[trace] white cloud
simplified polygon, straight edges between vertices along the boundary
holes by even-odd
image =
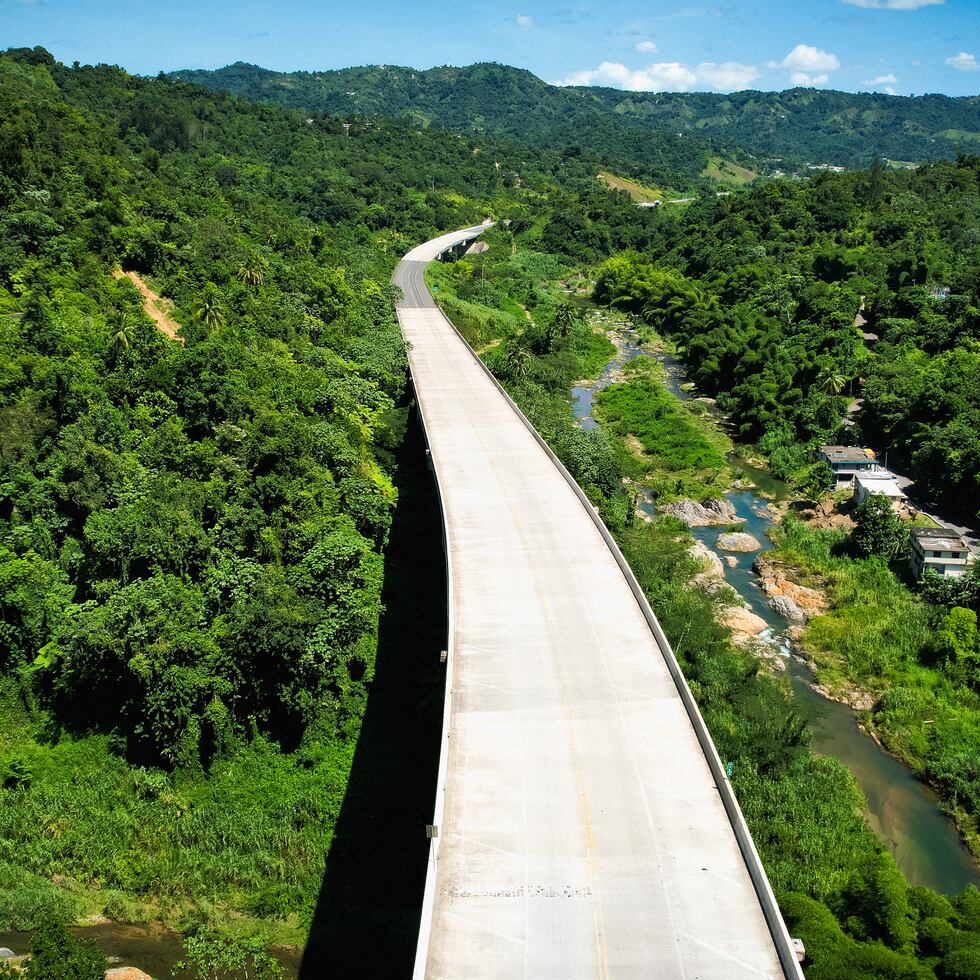
[[[842,2],[862,8],[896,10],[916,10],[927,6],[944,4],[946,0],[844,0]]]
[[[535,24],[534,18],[529,15],[519,14],[516,17],[516,22],[519,27],[533,27]]]
[[[656,44],[649,40],[644,40],[639,42],[635,45],[635,49],[640,52],[655,53],[658,49]]]
[[[895,88],[889,85],[884,87],[883,91],[887,94],[893,96],[897,94]]]
[[[789,78],[792,85],[806,87],[828,83],[829,75],[825,73],[815,74],[811,75],[803,72],[793,72]]]
[[[835,70],[840,67],[840,62],[836,55],[812,46],[798,43],[781,62],[769,62],[767,67],[782,68],[808,73],[818,71]]]
[[[958,70],[970,72],[975,71],[980,71],[980,63],[974,54],[963,52],[945,59],[946,64]]]
[[[895,83],[899,80],[897,78],[894,74],[888,73],[890,74],[880,75],[868,80],[864,80],[861,84],[872,86],[885,85]]]
[[[620,63],[604,62],[596,68],[576,72],[555,84],[562,85],[597,85],[614,87],[634,91],[687,91],[693,89],[707,89],[730,91],[744,88],[759,76],[759,70],[754,66],[731,62],[716,63],[706,62],[691,66],[677,62],[665,62],[652,64],[643,69],[633,70]]]

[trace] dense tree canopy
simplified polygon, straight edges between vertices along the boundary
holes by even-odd
[[[513,138],[527,145],[563,148],[661,180],[673,173],[690,181],[706,169],[712,146],[744,158],[746,149],[784,170],[804,164],[866,165],[875,154],[901,161],[922,161],[950,155],[977,138],[977,97],[960,98],[932,95],[915,98],[799,88],[781,92],[746,91],[729,94],[627,91],[596,87],[562,87],[549,85],[526,70],[486,62],[462,68],[443,66],[425,70],[383,65],[329,71],[280,73],[239,62],[221,69],[177,72],[179,77],[259,101],[320,112],[359,113],[419,119],[460,133]]]
[[[801,441],[872,439],[915,478],[921,493],[973,513],[980,495],[980,251],[975,229],[980,216],[980,157],[931,164],[909,172],[870,171],[820,176],[806,183],[779,181],[759,185],[746,194],[696,202],[684,211],[663,208],[649,248],[610,259],[600,269],[595,297],[640,313],[652,325],[681,344],[693,380],[735,418],[743,439],[768,439],[770,451]],[[850,400],[861,396],[864,405],[854,419],[861,429],[848,432],[844,417]]]

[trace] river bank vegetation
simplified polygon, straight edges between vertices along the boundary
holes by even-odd
[[[926,888],[910,887],[860,814],[865,802],[852,776],[840,762],[809,750],[810,731],[783,680],[766,672],[753,655],[732,645],[729,631],[718,623],[714,599],[690,583],[701,567],[687,552],[692,539],[685,525],[669,517],[649,522],[635,520],[625,472],[622,440],[603,430],[580,430],[573,423],[567,393],[587,362],[572,354],[588,328],[583,322],[566,335],[553,324],[564,315],[566,292],[558,283],[572,272],[569,266],[556,269],[546,256],[515,253],[504,231],[485,235],[491,250],[458,263],[430,267],[429,277],[446,311],[454,311],[453,283],[479,281],[492,308],[506,308],[516,282],[522,302],[533,294],[533,331],[515,316],[506,320],[469,310],[470,317],[488,325],[480,335],[484,358],[590,496],[618,540],[673,645],[723,760],[732,763],[732,781],[792,934],[803,938],[809,952],[807,976],[819,978],[963,978],[974,975],[980,960],[980,893],[972,887],[952,901]],[[637,396],[632,381],[605,389],[630,406],[653,380],[640,376]],[[532,281],[514,275],[514,268],[559,272],[557,279]],[[553,345],[546,349],[532,339],[553,334]]]
[[[663,217],[655,263],[642,254],[618,256],[601,265],[595,298],[632,311],[677,343],[699,391],[715,396],[743,440],[755,440],[776,475],[788,477],[795,492],[812,500],[822,490],[814,449],[820,442],[873,443],[903,472],[914,478],[918,497],[970,519],[980,498],[980,292],[975,227],[980,217],[980,157],[962,157],[896,175],[876,166],[863,173],[824,175],[805,184],[774,183]],[[905,570],[909,528],[883,504],[879,520],[859,513],[855,533],[816,530],[790,518],[779,534],[779,556],[800,573],[804,584],[818,584],[828,592],[834,608],[808,624],[803,643],[831,690],[857,686],[876,699],[867,722],[888,747],[937,788],[976,852],[980,753],[975,629],[970,600],[934,583],[913,591]]]
[[[665,388],[662,366],[654,359],[635,359],[626,366],[622,382],[605,387],[597,396],[595,412],[603,427],[624,441],[627,448],[622,464],[625,477],[649,489],[663,503],[678,498],[708,499],[722,495],[730,486],[734,474],[724,458],[732,444],[717,428],[705,419],[706,408],[699,403],[683,404]]]
[[[977,638],[976,609],[928,602],[908,588],[884,557],[856,555],[845,531],[816,529],[789,515],[775,531],[773,557],[793,570],[796,581],[827,593],[832,605],[830,611],[809,621],[801,641],[805,652],[815,663],[821,683],[840,694],[856,688],[871,695],[873,706],[863,712],[865,722],[886,747],[937,788],[975,854],[980,853],[978,830],[980,807],[980,649]],[[901,573],[905,551],[894,565]]]
[[[759,441],[780,475],[790,475],[808,462],[807,451],[820,442],[869,440],[888,452],[890,461],[915,480],[922,496],[967,516],[976,516],[980,489],[980,247],[974,230],[980,218],[980,157],[968,156],[897,173],[875,165],[863,172],[822,175],[806,182],[768,181],[738,195],[696,202],[683,209],[662,209],[651,250],[617,256],[600,267],[595,299],[635,312],[678,345],[700,393],[717,398],[720,409],[732,417],[740,441]]]

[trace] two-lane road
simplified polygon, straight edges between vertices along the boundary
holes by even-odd
[[[751,845],[740,845],[716,755],[700,739],[663,642],[609,542],[577,491],[432,301],[423,281],[424,265],[450,245],[480,232],[472,229],[439,238],[410,252],[394,277],[406,296],[398,310],[442,501],[447,537],[450,597],[449,684],[433,849],[415,974],[438,979],[623,977],[701,980],[800,976],[787,937]]]

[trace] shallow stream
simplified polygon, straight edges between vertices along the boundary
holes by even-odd
[[[734,567],[725,566],[726,581],[769,626],[773,640],[784,648],[786,659],[786,672],[802,710],[813,719],[813,749],[839,759],[851,770],[868,800],[868,824],[889,847],[905,876],[914,884],[928,886],[946,894],[956,894],[971,883],[980,886],[980,871],[962,842],[952,820],[940,809],[936,794],[860,728],[857,716],[849,707],[824,697],[813,688],[814,675],[804,663],[789,654],[790,645],[784,634],[790,623],[770,607],[751,567],[759,552],[734,554]],[[618,379],[622,366],[638,357],[653,356],[664,366],[666,387],[676,396],[686,399],[684,366],[669,355],[644,349],[632,328],[624,329],[617,354],[607,365],[597,381],[572,388],[572,408],[582,428],[596,427],[592,414],[594,394]],[[725,495],[744,522],[741,528],[763,543],[763,552],[771,546],[767,535],[772,523],[765,499],[752,490],[738,490]],[[778,496],[783,486],[766,471],[732,460],[759,489]],[[715,547],[721,527],[692,528],[692,534],[719,555],[730,556]],[[652,501],[641,501],[639,508],[651,516],[655,510]]]
[[[97,925],[78,927],[71,930],[76,936],[93,940],[103,953],[109,958],[110,966],[122,966],[135,967],[160,980],[171,977],[176,963],[185,956],[182,935],[159,925],[135,925],[113,922],[105,922]],[[272,949],[283,968],[283,980],[294,980],[298,975],[301,956],[300,949]],[[7,947],[19,956],[30,952],[31,939],[30,932],[0,932],[0,948]]]

